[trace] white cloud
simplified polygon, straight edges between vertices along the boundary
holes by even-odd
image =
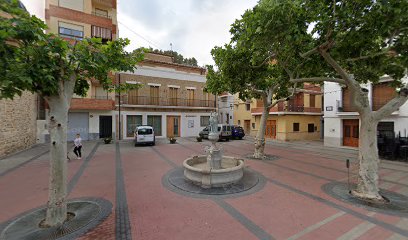
[[[257,0],[225,0],[221,1],[217,0],[175,0],[171,1],[161,0],[123,0],[119,2],[118,12],[119,30],[120,37],[127,37],[132,41],[129,50],[142,46],[147,47],[160,48],[166,50],[170,49],[170,43],[173,43],[173,50],[177,51],[187,57],[195,57],[198,61],[200,65],[211,64],[213,63],[210,52],[213,47],[222,45],[229,42],[230,38],[229,30],[232,23],[244,13],[246,9],[252,8],[257,2]]]

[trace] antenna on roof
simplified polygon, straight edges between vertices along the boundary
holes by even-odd
[[[171,42],[170,45],[171,51],[173,51],[172,48],[173,44]]]

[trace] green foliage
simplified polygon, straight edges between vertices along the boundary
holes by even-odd
[[[305,71],[306,64],[301,60],[297,52],[306,44],[311,44],[311,37],[306,34],[308,23],[308,19],[301,6],[299,1],[260,1],[258,5],[251,10],[247,10],[241,19],[235,21],[231,28],[230,32],[232,36],[231,42],[223,47],[216,47],[211,51],[217,68],[216,72],[212,66],[208,66],[207,89],[214,93],[219,93],[225,91],[233,93],[239,93],[242,99],[254,97],[259,97],[259,93],[252,90],[256,89],[265,91],[272,86],[278,86],[275,98],[280,98],[288,95],[289,79],[294,78],[301,74],[306,76],[309,72],[318,71],[309,67],[310,71]]]
[[[143,49],[138,49],[131,53],[125,52],[124,47],[130,43],[128,39],[120,39],[103,44],[100,39],[85,39],[72,44],[56,35],[43,33],[46,25],[36,17],[30,15],[18,8],[16,2],[9,3],[1,1],[0,9],[4,16],[0,18],[0,98],[13,98],[16,94],[20,95],[24,91],[36,92],[45,97],[62,95],[61,90],[65,82],[73,79],[75,83],[75,93],[82,96],[86,95],[89,86],[88,79],[100,82],[105,89],[115,89],[116,83],[109,73],[113,71],[133,71],[137,63],[143,59]],[[124,88],[132,86],[122,86],[119,88]]]
[[[194,57],[190,58],[184,58],[184,56],[175,51],[169,50],[164,50],[154,49],[150,48],[149,51],[155,53],[163,54],[165,55],[172,56],[173,58],[174,63],[182,64],[192,66],[198,67],[198,63],[197,61]]]
[[[382,75],[387,74],[394,78],[394,85],[399,85],[401,79],[404,75],[405,70],[408,66],[408,19],[406,11],[408,8],[408,0],[402,0],[398,1],[392,0],[377,1],[371,0],[363,0],[353,1],[337,0],[333,1],[321,0],[309,0],[305,2],[305,10],[312,16],[312,20],[315,25],[313,31],[316,46],[325,42],[329,42],[333,44],[329,51],[331,56],[348,72],[354,74],[355,79],[360,82],[377,82]],[[314,58],[319,58],[319,56],[314,56]]]

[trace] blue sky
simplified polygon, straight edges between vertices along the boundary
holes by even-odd
[[[257,0],[151,0],[118,0],[118,9],[119,33],[120,37],[127,37],[132,41],[129,51],[140,46],[158,48],[166,50],[170,50],[170,42],[173,46],[173,50],[177,51],[187,57],[195,57],[198,61],[200,65],[211,64],[213,63],[210,52],[212,48],[229,42],[230,37],[229,30],[232,23],[244,13],[246,9],[249,9],[256,5]]]

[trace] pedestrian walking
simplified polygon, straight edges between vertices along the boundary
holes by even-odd
[[[75,146],[73,151],[77,157],[77,159],[81,159],[81,154],[82,144],[82,140],[79,133],[78,135],[77,133],[75,140],[74,139],[74,144]]]

